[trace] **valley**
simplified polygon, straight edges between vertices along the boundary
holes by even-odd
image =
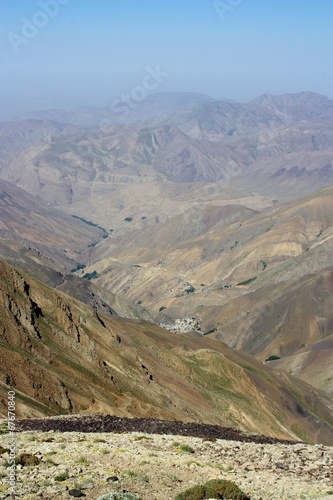
[[[63,414],[109,413],[117,416],[158,418],[217,424],[276,437],[331,445],[333,441],[333,236],[332,101],[319,94],[305,92],[277,96],[265,95],[245,104],[216,100],[197,94],[153,94],[124,116],[109,108],[79,108],[70,112],[47,110],[19,117],[16,121],[0,123],[0,329],[1,382],[0,414],[4,416],[7,390],[14,388],[17,394],[19,418]]]

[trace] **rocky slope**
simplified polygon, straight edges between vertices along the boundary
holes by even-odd
[[[236,353],[220,343],[206,338],[191,339],[178,336],[151,324],[103,316],[79,302],[34,280],[5,264],[1,264],[0,314],[1,406],[4,415],[8,389],[16,389],[18,416],[32,416],[68,413],[109,412],[122,416],[145,416],[220,424],[280,437],[300,436],[313,442],[332,442],[333,424],[330,406],[332,402],[328,396],[281,372],[276,373],[245,354]]]
[[[29,453],[39,459],[40,463],[32,467],[18,466],[16,493],[24,500],[32,498],[53,499],[71,499],[69,492],[75,489],[87,498],[96,500],[105,493],[128,491],[139,495],[142,500],[173,500],[177,494],[192,486],[203,483],[210,479],[225,479],[235,482],[251,500],[279,500],[315,498],[325,500],[331,498],[332,488],[332,448],[323,446],[268,444],[257,444],[226,440],[207,440],[199,438],[152,434],[134,432],[121,434],[97,432],[91,433],[75,432],[63,433],[50,431],[46,433],[30,431],[17,434],[17,454]],[[7,498],[5,482],[1,487],[2,498]],[[7,469],[1,465],[0,472],[5,478]],[[6,435],[2,435],[1,444],[6,447]],[[8,454],[2,454],[3,462]]]
[[[173,325],[186,318],[198,318],[201,327],[200,332],[208,334],[232,347],[254,354],[261,362],[273,355],[283,357],[294,355],[332,335],[332,274],[333,230],[332,225],[333,195],[331,186],[295,202],[258,212],[235,204],[223,206],[199,206],[154,227],[132,232],[129,236],[116,236],[110,245],[106,240],[94,248],[89,272],[96,272],[95,281],[132,301],[139,301],[154,312],[157,322]],[[324,389],[331,387],[333,367],[329,360],[332,354],[329,341],[321,343],[326,349],[315,348],[316,360],[307,376],[306,360],[311,358],[302,356],[302,369],[289,369]],[[284,368],[289,364],[286,357]],[[314,365],[318,371],[314,375]]]
[[[36,256],[41,258],[45,257],[56,266],[61,265],[67,269],[74,267],[84,258],[81,254],[90,246],[97,244],[102,238],[106,231],[101,228],[76,218],[72,217],[39,202],[32,195],[8,182],[0,180],[0,240],[8,240],[20,243],[24,248],[34,252]]]

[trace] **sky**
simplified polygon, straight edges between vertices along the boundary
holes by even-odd
[[[333,44],[333,0],[0,0],[0,118],[35,109],[56,108],[69,108],[81,105],[107,105],[124,95],[144,96],[152,92],[199,92],[215,98],[229,98],[239,102],[245,102],[265,93],[276,94],[306,91],[318,92],[333,98],[332,54]]]

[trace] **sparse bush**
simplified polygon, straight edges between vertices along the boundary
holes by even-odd
[[[175,500],[203,500],[209,498],[219,499],[242,500],[250,500],[250,498],[241,491],[236,484],[231,481],[223,480],[208,480],[205,484],[192,487],[179,494],[175,498]]]
[[[178,452],[189,453],[194,453],[194,449],[190,446],[184,443],[177,443],[179,444],[174,444],[174,446],[177,446],[177,450]]]
[[[8,448],[3,448],[5,447],[0,446],[0,455],[1,455],[10,451]]]
[[[106,232],[105,228],[102,227],[97,224],[92,222],[92,221],[87,220],[82,217],[76,215],[72,215],[72,217],[80,220],[86,224],[93,227],[96,227],[100,229],[104,232]]]
[[[160,312],[166,309],[166,307],[165,306],[161,306],[159,309],[159,313]]]
[[[175,500],[202,500],[206,498],[207,498],[205,492],[206,491],[204,486],[202,485],[198,485],[191,488],[190,488],[179,494],[175,497]]]
[[[68,478],[69,480],[69,476],[68,471],[66,471],[62,473],[56,476],[55,475],[54,481],[58,482],[62,482],[67,480]]]
[[[207,498],[225,498],[237,500],[250,500],[239,488],[236,484],[231,481],[225,480],[211,480],[207,482],[206,481],[205,486]]]
[[[128,477],[138,477],[139,475],[139,473],[135,471],[129,470],[128,470],[124,472],[124,476],[125,475]]]
[[[249,284],[255,280],[257,279],[256,275],[255,277],[252,277],[238,283],[237,284],[236,286],[245,285]]]
[[[84,269],[86,266],[83,264],[77,264],[75,268],[74,268],[69,272],[74,273],[77,271]]]
[[[217,331],[217,328],[213,328],[211,329],[203,334],[203,335],[207,335],[213,333]]]
[[[267,362],[280,359],[280,357],[275,355],[271,355],[270,357],[265,360]]]
[[[87,279],[90,280],[94,278],[97,278],[98,277],[98,273],[95,271],[90,272],[92,273],[87,273],[83,275],[83,279]]]
[[[17,465],[27,466],[29,467],[37,465],[40,463],[40,459],[37,456],[26,453],[23,453],[18,456],[15,461]]]
[[[51,466],[56,465],[57,465],[52,459],[48,458],[43,462],[46,464]]]

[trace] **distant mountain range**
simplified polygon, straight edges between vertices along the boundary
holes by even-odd
[[[228,425],[282,437],[299,436],[314,442],[332,442],[333,342],[333,224],[333,161],[332,101],[318,94],[306,92],[278,96],[264,95],[246,104],[217,100],[198,94],[153,94],[121,113],[113,108],[79,108],[70,112],[49,110],[27,115],[18,120],[0,123],[0,301],[1,393],[14,386],[20,394],[22,416],[95,411],[126,415],[197,420]],[[29,376],[24,383],[16,377],[9,361],[11,355]]]

